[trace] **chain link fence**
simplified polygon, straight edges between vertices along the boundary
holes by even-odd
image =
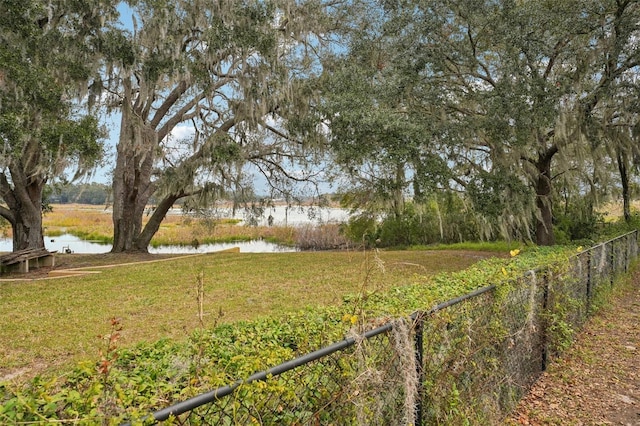
[[[405,319],[395,319],[363,333],[355,333],[344,340],[227,386],[190,399],[154,413],[149,420],[188,425],[371,425],[496,424],[504,418],[545,368],[548,362],[569,344],[574,333],[588,318],[591,306],[603,290],[611,287],[617,274],[628,271],[630,264],[638,255],[638,231],[598,245],[580,253],[559,265],[529,272],[518,279],[499,286],[489,286],[441,304],[427,311],[417,312]]]

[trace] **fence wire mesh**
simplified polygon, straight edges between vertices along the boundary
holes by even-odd
[[[241,384],[230,394],[171,419],[176,424],[195,425],[282,424],[399,425],[413,424],[417,386],[415,354],[410,328],[412,324],[405,320],[396,320],[389,331],[369,338],[353,335],[354,342],[350,347],[305,364],[302,368],[293,369],[275,376],[268,375],[266,379]],[[407,391],[414,392],[413,399],[407,404]]]
[[[455,305],[433,315],[425,321],[424,353],[424,367],[425,373],[422,424],[461,424],[466,419],[474,418],[478,423],[495,424],[496,416],[508,411],[530,385],[542,367],[542,317],[538,308],[543,299],[543,289],[534,275],[525,283],[513,282],[514,290],[505,297],[494,290]]]
[[[549,359],[561,351],[588,317],[592,301],[603,290],[610,287],[618,273],[625,272],[638,254],[638,233],[634,232],[596,246],[573,257],[564,268],[548,268],[532,271],[500,288],[489,287],[442,304],[426,312],[418,312],[406,319],[397,319],[365,334],[349,336],[337,349],[304,360],[293,368],[276,368],[238,383],[221,396],[206,398],[196,406],[187,410],[168,408],[154,414],[155,419],[164,420],[169,412],[171,423],[188,425],[332,425],[497,424],[508,413],[545,368]]]

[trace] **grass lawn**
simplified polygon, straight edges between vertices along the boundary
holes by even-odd
[[[143,341],[155,341],[163,337],[182,339],[200,325],[197,296],[198,278],[202,273],[204,280],[204,327],[211,327],[217,323],[251,319],[271,314],[297,310],[303,307],[341,303],[342,295],[368,291],[377,291],[404,284],[417,282],[437,272],[460,270],[490,254],[478,252],[450,251],[384,251],[377,253],[351,252],[250,253],[218,253],[174,258],[151,263],[125,264],[122,258],[105,255],[94,255],[93,261],[78,257],[78,263],[69,255],[59,255],[59,264],[99,264],[120,263],[114,267],[87,267],[98,272],[80,276],[41,280],[0,281],[0,379],[14,376],[23,379],[45,370],[65,369],[70,363],[85,359],[98,360],[103,341],[97,336],[110,332],[110,317],[120,318],[123,328],[119,346],[131,346]]]

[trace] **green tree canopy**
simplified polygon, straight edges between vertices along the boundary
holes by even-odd
[[[394,151],[400,164],[411,164],[411,158],[421,158],[418,152],[428,153],[436,162],[418,161],[435,171],[434,175],[447,179],[449,188],[463,193],[489,221],[485,222],[502,233],[518,228],[521,234],[532,227],[538,244],[553,244],[553,211],[554,181],[560,176],[580,170],[584,175],[593,165],[593,134],[588,127],[594,116],[601,116],[603,104],[613,97],[618,85],[637,72],[639,55],[637,43],[640,7],[636,1],[592,0],[545,1],[479,0],[463,2],[448,0],[409,1],[376,3],[379,14],[366,14],[345,57],[345,63],[367,57],[355,71],[346,76],[362,82],[345,84],[339,94],[329,93],[326,98],[334,100],[328,116],[334,131],[332,135],[339,162],[347,165],[357,155],[368,155],[380,171],[390,173],[386,153]],[[398,128],[407,136],[405,142],[390,149],[379,144],[381,140],[390,148],[397,139],[393,128]],[[350,121],[350,130],[341,128],[341,121]],[[351,103],[340,104],[340,99],[349,99]],[[448,172],[439,171],[445,165]],[[405,124],[398,117],[406,117]]]
[[[431,95],[422,91],[418,84],[410,57],[402,57],[405,53],[396,49],[402,43],[401,36],[388,30],[385,12],[375,3],[363,2],[360,10],[354,8],[352,30],[345,38],[346,51],[337,53],[324,62],[324,74],[319,83],[324,90],[320,110],[330,133],[330,146],[336,167],[335,176],[348,178],[350,202],[353,206],[389,210],[397,217],[403,213],[404,199],[409,193],[420,199],[427,194],[447,186],[451,175],[445,159],[440,153],[442,145],[439,123],[416,107],[416,102],[423,106]]]

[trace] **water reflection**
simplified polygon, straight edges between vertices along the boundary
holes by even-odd
[[[241,252],[293,252],[298,250],[295,248],[284,246],[263,241],[256,240],[242,242],[211,244],[203,244],[196,248],[189,246],[161,246],[156,248],[150,247],[148,252],[156,254],[189,254],[213,252],[236,247],[239,247]],[[45,237],[45,247],[51,251],[56,251],[60,253],[70,252],[75,253],[96,254],[110,252],[112,245],[83,240],[70,234],[64,234],[56,237]],[[12,251],[12,239],[0,239],[0,252],[8,252]]]
[[[232,217],[243,220],[245,225],[276,226],[297,226],[310,224],[315,225],[329,223],[340,223],[348,221],[350,216],[349,211],[341,208],[309,206],[289,206],[277,205],[279,206],[261,208],[253,210],[248,210],[240,209],[233,214],[232,210],[224,209],[218,209],[218,213],[223,217]]]

